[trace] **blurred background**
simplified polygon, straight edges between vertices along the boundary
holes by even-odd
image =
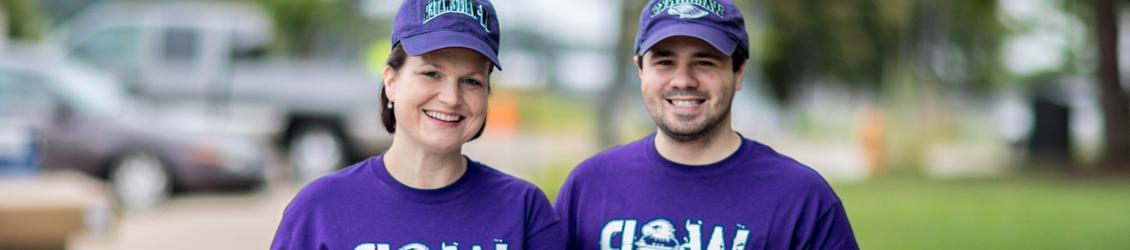
[[[390,28],[399,0],[118,1],[108,0],[0,0],[0,249],[267,249],[286,204],[307,181],[384,151],[391,141],[379,123],[379,77],[389,50]],[[743,135],[765,143],[821,172],[843,199],[860,245],[867,249],[1130,249],[1130,0],[737,0],[752,38],[744,86],[733,103],[733,127]],[[500,58],[508,68],[493,75],[488,127],[485,136],[463,147],[467,156],[536,183],[553,200],[566,175],[585,157],[656,132],[637,91],[639,82],[630,58],[642,0],[605,1],[494,0],[503,32]]]

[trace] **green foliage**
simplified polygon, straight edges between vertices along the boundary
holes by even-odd
[[[881,91],[884,85],[892,84],[890,74],[900,71],[911,71],[923,78],[937,78],[941,83],[969,87],[987,86],[1000,81],[999,47],[1005,31],[997,19],[996,0],[966,0],[944,1],[912,0],[852,0],[830,1],[808,0],[764,0],[768,26],[762,50],[764,54],[752,57],[760,61],[772,95],[782,104],[789,104],[793,90],[808,81],[818,79],[847,84],[857,88]],[[751,3],[746,9],[755,8]]]
[[[352,43],[359,44],[368,42],[380,36],[389,32],[387,25],[382,25],[382,21],[365,19],[359,11],[358,1],[330,0],[257,0],[265,7],[272,17],[275,28],[276,37],[271,47],[271,53],[290,56],[307,57],[315,56],[320,53],[324,54],[331,47]],[[363,51],[358,50],[358,57],[362,57]],[[357,44],[358,48],[365,46]]]
[[[946,32],[947,38],[958,50],[964,59],[963,64],[964,77],[953,79],[951,83],[961,87],[971,87],[977,89],[993,86],[1002,82],[1004,71],[1000,57],[1000,48],[1007,31],[1000,23],[997,16],[997,0],[966,0],[949,2],[951,7],[947,19],[951,21]],[[931,11],[926,8],[921,11]]]
[[[8,34],[1,34],[13,39],[30,40],[38,40],[42,35],[45,22],[40,10],[39,1],[33,0],[2,0],[0,4],[0,17],[7,17],[4,21],[8,26]]]

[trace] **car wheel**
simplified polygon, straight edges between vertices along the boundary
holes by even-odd
[[[290,164],[293,168],[295,177],[301,181],[308,181],[334,171],[343,165],[346,160],[344,141],[332,130],[326,126],[322,125],[301,128],[291,139],[288,145],[288,156]]]
[[[125,207],[131,209],[143,209],[155,206],[167,199],[171,195],[172,183],[171,173],[162,161],[154,155],[141,152],[127,153],[115,162],[111,169],[110,180],[116,195]]]

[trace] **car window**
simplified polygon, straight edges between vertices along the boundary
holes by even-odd
[[[141,33],[139,27],[113,27],[97,31],[87,39],[83,41],[75,47],[74,54],[81,60],[99,67],[106,68],[117,68],[139,66],[141,55],[140,56]]]
[[[0,69],[0,117],[8,117],[27,118],[49,114],[50,112],[52,101],[43,84],[43,79],[27,73],[8,69]]]
[[[170,64],[176,64],[179,66],[191,66],[195,65],[199,53],[200,39],[199,35],[194,29],[179,27],[172,27],[165,31],[163,35],[162,50],[163,61]]]
[[[122,113],[128,106],[129,96],[119,82],[108,76],[77,65],[70,64],[66,66],[61,65],[52,71],[51,85],[57,89],[61,97],[68,103],[73,104],[76,108],[89,113],[95,113],[101,115],[113,115]]]

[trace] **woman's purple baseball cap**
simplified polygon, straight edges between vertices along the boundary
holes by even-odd
[[[743,17],[741,13],[731,0],[650,0],[641,14],[636,40],[636,55],[643,55],[654,45],[667,38],[675,36],[688,36],[697,38],[710,44],[717,49],[727,55],[732,55],[737,47],[749,52],[749,43]]]
[[[500,32],[495,10],[489,0],[405,0],[400,7],[393,25],[391,37],[391,44],[401,44],[407,53],[413,56],[417,56],[440,49],[455,47],[471,49],[485,56],[501,71],[501,66],[498,59]]]

